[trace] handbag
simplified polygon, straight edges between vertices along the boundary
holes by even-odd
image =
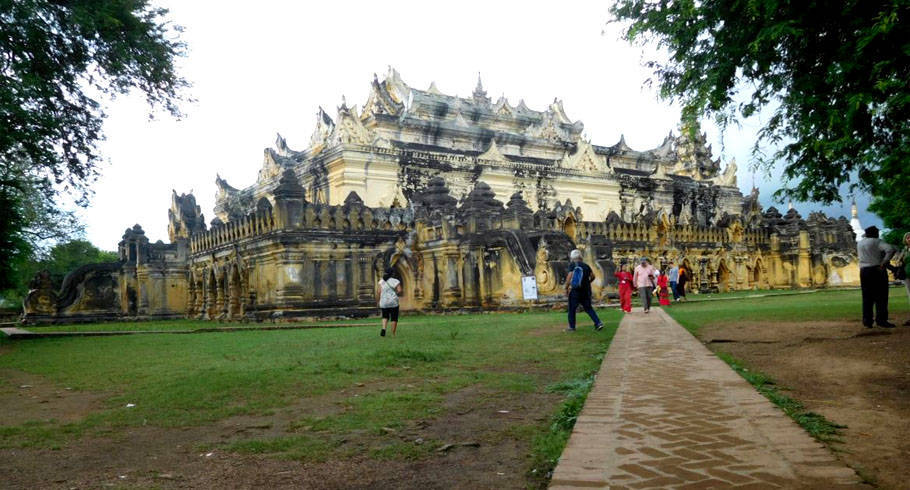
[[[906,270],[906,264],[903,258],[896,267],[892,267],[891,269],[893,273],[896,280],[903,281],[907,279]]]

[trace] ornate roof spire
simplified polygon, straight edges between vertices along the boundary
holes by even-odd
[[[473,94],[473,98],[475,102],[480,103],[489,103],[490,99],[487,94],[482,85],[482,81],[481,79],[480,72],[478,72],[478,77],[477,84],[474,90]]]
[[[858,217],[858,209],[856,204],[855,197],[853,197],[851,205],[851,217],[850,224],[852,229],[855,234],[855,237],[857,241],[861,240],[864,235],[864,229]]]

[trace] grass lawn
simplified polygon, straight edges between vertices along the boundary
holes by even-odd
[[[537,468],[536,475],[546,474],[560,453],[621,315],[616,310],[598,311],[608,327],[596,334],[582,315],[577,334],[564,334],[565,312],[547,312],[403,317],[397,338],[379,338],[377,320],[355,320],[346,323],[374,322],[376,326],[301,330],[43,339],[5,343],[0,351],[0,396],[7,396],[19,389],[3,379],[5,373],[18,372],[36,376],[63,389],[104,394],[101,406],[75,421],[31,420],[15,425],[0,425],[0,448],[60,448],[84,436],[117,437],[118,432],[137,427],[179,428],[207,426],[232,417],[267,417],[281,410],[293,413],[277,433],[265,438],[235,438],[219,446],[223,450],[311,461],[335,458],[422,459],[448,441],[427,441],[419,446],[408,443],[378,443],[377,436],[448,415],[448,398],[457,392],[470,388],[487,400],[522,398],[523,394],[548,394],[554,399],[545,419],[522,425],[503,424],[498,434],[467,434],[463,437],[506,437],[528,446],[527,472]],[[134,328],[159,329],[187,329],[216,326],[210,322],[179,321],[68,326],[86,330]]]
[[[209,329],[214,328],[254,327],[262,324],[234,322],[218,322],[178,319],[173,320],[128,321],[97,323],[55,324],[43,325],[29,325],[22,328],[40,332],[153,331]],[[709,294],[699,294],[689,291],[688,298],[690,304],[700,301],[735,298],[743,298],[752,299],[762,297],[785,296],[804,294],[813,294],[813,291],[785,290],[748,290]],[[308,325],[327,325],[375,323],[375,319],[354,318],[356,319],[308,320],[286,324],[275,324],[275,326]],[[403,321],[409,324],[433,324],[435,315],[406,315]],[[636,292],[632,297],[633,306],[640,306],[640,300]],[[611,306],[618,307],[617,300],[612,300]],[[459,318],[451,315],[446,318]],[[657,305],[657,297],[653,303]]]
[[[378,324],[375,318],[358,318],[359,319],[327,320],[307,320],[291,323],[284,323],[228,322],[178,319],[172,320],[158,320],[121,322],[117,321],[100,323],[86,323],[46,325],[28,325],[21,327],[27,330],[35,332],[93,332],[116,331],[191,331],[199,329],[233,329],[254,328],[258,326],[277,327],[289,327],[295,325],[301,325],[314,327],[323,326],[348,325],[362,326]],[[404,321],[412,324],[427,316],[424,315],[405,317],[414,319],[413,323],[405,318]]]
[[[773,295],[736,300],[680,303],[674,303],[667,311],[671,316],[691,332],[697,334],[700,327],[705,325],[754,321],[761,322],[837,321],[854,318],[858,325],[861,319],[861,293],[857,288],[849,290],[820,290],[816,292],[803,294]],[[898,313],[907,312],[910,307],[903,287],[893,287],[889,293],[889,312]],[[720,295],[701,295],[704,297]]]

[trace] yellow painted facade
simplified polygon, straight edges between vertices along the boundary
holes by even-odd
[[[180,317],[265,320],[311,315],[363,315],[375,311],[375,282],[385,267],[393,267],[404,285],[403,310],[437,310],[520,307],[563,300],[561,286],[568,269],[568,252],[578,247],[595,272],[594,294],[603,301],[615,293],[615,269],[646,255],[656,266],[679,263],[692,273],[691,289],[704,292],[744,289],[823,287],[858,283],[854,235],[849,222],[814,213],[805,220],[792,208],[785,214],[759,206],[757,191],[744,197],[736,183],[736,165],[713,159],[703,134],[685,127],[677,137],[671,133],[658,148],[635,152],[622,140],[611,146],[597,146],[581,136],[583,125],[568,118],[559,100],[543,111],[488,98],[479,83],[470,99],[409,87],[393,69],[382,81],[375,77],[363,108],[340,106],[334,120],[319,108],[316,127],[307,150],[293,151],[279,135],[274,148],[267,148],[255,184],[238,190],[218,176],[215,218],[208,226],[193,196],[173,194],[169,217],[169,243],[149,243],[138,225],[126,231],[120,244],[120,262],[85,267],[71,274],[59,293],[37,277],[26,304],[27,318],[40,321],[126,317]],[[531,301],[522,295],[522,277],[535,279],[540,297]]]

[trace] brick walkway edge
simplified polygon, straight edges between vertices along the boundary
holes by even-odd
[[[837,460],[825,446],[815,440],[663,311],[656,309],[646,315],[638,309],[624,318],[610,346],[592,389],[552,477],[550,488],[814,488],[863,488],[855,472]]]

